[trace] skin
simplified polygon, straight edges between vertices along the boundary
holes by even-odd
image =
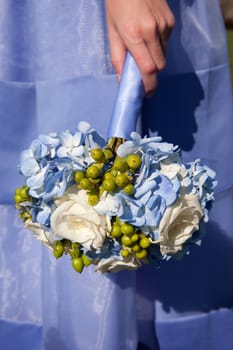
[[[106,13],[112,63],[116,71],[118,78],[120,78],[125,58],[126,51],[129,51],[134,58],[140,70],[146,94],[149,95],[154,91],[157,85],[157,73],[165,68],[166,62],[165,51],[167,42],[175,23],[174,17],[166,1],[167,0],[106,0]]]

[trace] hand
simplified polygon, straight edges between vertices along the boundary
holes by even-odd
[[[120,78],[127,49],[134,58],[140,70],[146,94],[151,94],[157,86],[157,73],[164,68],[166,63],[165,52],[166,45],[175,22],[173,14],[167,4],[166,0],[106,0],[106,12],[112,62],[118,76]]]

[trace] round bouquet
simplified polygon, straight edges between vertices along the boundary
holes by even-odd
[[[188,252],[190,245],[200,241],[201,223],[208,221],[208,208],[214,197],[213,190],[216,184],[215,173],[198,160],[185,164],[182,161],[178,147],[162,141],[160,137],[142,138],[137,132],[128,133],[132,126],[128,127],[127,139],[120,137],[109,137],[106,141],[86,122],[80,122],[76,130],[40,135],[21,155],[19,170],[25,178],[25,184],[15,192],[15,202],[25,226],[33,232],[40,241],[52,250],[57,259],[64,254],[70,255],[73,268],[80,273],[86,265],[94,264],[99,272],[114,272],[126,269],[136,269],[145,264],[157,264],[171,257],[179,257]],[[118,107],[110,127],[119,135],[118,127],[122,120]],[[135,102],[133,113],[126,107],[127,115],[134,114],[139,107]]]

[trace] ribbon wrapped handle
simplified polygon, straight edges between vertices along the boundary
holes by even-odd
[[[141,75],[137,65],[130,53],[128,51],[126,58],[122,74],[120,81],[118,93],[114,106],[112,114],[110,121],[108,132],[108,137],[116,137],[128,139],[131,132],[136,130],[136,125],[139,112],[141,108],[142,102],[145,95],[143,84],[141,79]]]

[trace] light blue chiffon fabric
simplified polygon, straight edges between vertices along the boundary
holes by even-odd
[[[233,256],[233,162],[232,158],[233,142],[233,109],[224,28],[217,0],[173,0],[169,2],[176,18],[176,26],[168,46],[167,55],[167,69],[159,76],[159,86],[153,98],[144,101],[139,127],[143,134],[159,134],[166,140],[180,145],[185,160],[200,158],[216,170],[219,183],[206,234],[201,248],[193,247],[191,255],[178,262],[171,261],[157,270],[147,266],[136,273],[126,272],[104,276],[96,273],[91,268],[80,276],[73,271],[68,258],[56,261],[46,249],[33,239],[31,233],[25,230],[17,218],[12,202],[14,187],[21,185],[22,180],[16,170],[19,154],[40,133],[74,128],[80,120],[88,120],[102,135],[106,137],[108,123],[117,93],[118,84],[110,62],[103,0],[40,0],[0,0],[0,157],[0,339],[1,348],[5,350],[135,350],[139,341],[139,349],[168,350],[220,349],[231,350],[233,345],[233,280],[232,276]]]

